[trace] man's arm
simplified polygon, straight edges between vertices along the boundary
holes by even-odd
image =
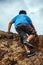
[[[10,33],[10,31],[11,27],[14,22],[12,21],[10,21],[8,25],[8,33]]]
[[[33,24],[30,24],[33,29],[35,30],[35,28]]]

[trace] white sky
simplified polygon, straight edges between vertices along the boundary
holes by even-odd
[[[42,30],[43,26],[43,0],[0,0],[0,30],[7,31],[9,21],[15,16],[18,14],[19,10],[23,10],[22,9],[27,11],[27,15],[31,17],[29,18],[31,18],[34,25],[38,34],[43,34],[43,28]],[[16,32],[13,24],[11,30],[12,32]]]

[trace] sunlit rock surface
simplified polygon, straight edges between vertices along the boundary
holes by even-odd
[[[31,42],[36,46],[37,50],[36,55],[33,56],[28,58],[26,57],[25,52],[23,45],[20,40],[19,35],[15,33],[11,34],[7,34],[6,32],[0,31],[0,65],[43,65],[43,35],[39,35],[39,42],[36,40],[35,42]]]

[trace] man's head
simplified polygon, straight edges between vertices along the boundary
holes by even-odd
[[[25,10],[21,10],[20,9],[19,14],[27,14]]]

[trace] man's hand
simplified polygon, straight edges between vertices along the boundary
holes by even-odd
[[[35,28],[33,24],[31,24],[31,26],[35,31]]]
[[[5,32],[8,34],[13,34],[13,32]]]

